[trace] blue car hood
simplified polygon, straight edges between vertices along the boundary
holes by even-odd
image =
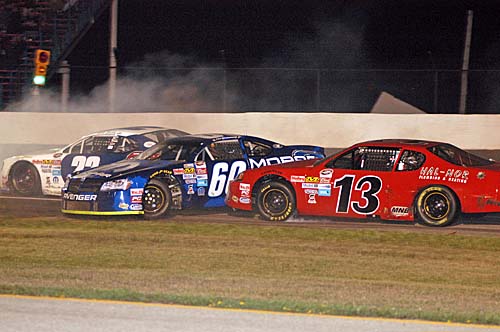
[[[117,178],[129,175],[133,173],[163,169],[176,165],[180,165],[182,166],[185,161],[148,160],[138,160],[133,159],[129,160],[124,160],[117,162],[92,169],[72,176],[72,178],[103,178],[110,179]]]

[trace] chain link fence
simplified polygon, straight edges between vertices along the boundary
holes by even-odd
[[[120,69],[116,86],[116,112],[312,112],[365,113],[369,112],[382,92],[386,92],[403,101],[431,114],[458,114],[459,110],[462,71],[458,70],[354,70],[332,69],[278,68],[176,68],[154,67],[128,67]],[[465,114],[500,114],[500,103],[497,97],[497,91],[500,87],[500,70],[469,70],[468,75],[468,91]],[[71,67],[70,108],[71,101],[81,100],[83,95],[88,99],[106,99],[108,90],[106,85],[109,69],[104,67]],[[56,77],[52,80],[51,89],[57,93],[61,82],[61,77]],[[107,111],[98,107],[94,111],[98,112]],[[92,103],[103,105],[105,101]]]

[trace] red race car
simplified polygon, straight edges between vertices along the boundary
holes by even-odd
[[[447,143],[417,140],[390,140],[386,139],[360,143],[324,159],[273,165],[245,171],[229,184],[226,203],[230,207],[243,210],[257,210],[264,220],[283,221],[294,215],[343,216],[353,218],[378,218],[388,220],[418,220],[427,226],[445,226],[453,222],[460,213],[475,213],[479,214],[500,212],[500,164],[469,153]]]

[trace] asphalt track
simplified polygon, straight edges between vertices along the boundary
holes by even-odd
[[[105,301],[0,295],[0,328],[2,332],[47,332],[70,331],[74,332],[101,331],[111,332],[116,331],[152,332],[156,331],[185,332],[219,332],[223,331],[240,332],[302,332],[306,331],[323,332],[339,331],[344,332],[474,332],[499,332],[500,327],[481,325],[427,322],[426,321],[315,315],[268,312],[252,310],[237,310],[171,305],[126,302],[114,301]]]
[[[245,310],[234,310],[155,304],[69,299],[0,295],[0,332],[49,331],[180,331],[184,332],[195,331],[213,332],[218,331],[244,332],[249,331],[292,331],[393,332],[451,332],[500,331],[500,326],[441,323],[408,320],[292,314]],[[227,209],[218,209],[207,211],[184,211],[163,219],[166,222],[233,224],[248,224],[266,227],[306,227],[348,229],[369,229],[373,230],[466,235],[500,236],[500,215],[493,215],[482,218],[462,217],[453,225],[442,228],[427,227],[415,223],[399,222],[384,222],[377,220],[365,220],[330,218],[302,218],[283,223],[272,223],[263,221],[250,213],[234,213]],[[69,218],[60,214],[60,199],[47,197],[31,198],[0,196],[0,215],[7,215],[14,218],[33,217],[54,217]],[[115,220],[142,219],[135,217],[111,218]]]
[[[392,230],[407,232],[451,234],[468,234],[500,236],[500,214],[493,214],[481,218],[466,216],[462,216],[453,225],[446,227],[427,227],[416,223],[383,221],[375,219],[362,219],[307,217],[296,218],[286,222],[269,222],[263,221],[253,214],[245,212],[233,212],[228,209],[214,209],[210,210],[199,210],[183,211],[159,220],[167,222],[198,223],[248,224],[266,227],[305,227],[351,229]],[[60,209],[61,200],[57,198],[47,197],[29,198],[6,196],[0,196],[0,214],[14,217],[53,217],[70,218],[61,214]],[[141,215],[128,217],[105,217],[105,220],[111,219],[116,220],[142,220]],[[90,217],[86,216],[81,218],[101,220],[104,217]]]

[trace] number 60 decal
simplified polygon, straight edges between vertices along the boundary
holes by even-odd
[[[347,213],[350,205],[355,212],[359,214],[370,214],[376,211],[380,204],[379,199],[377,195],[380,191],[382,187],[382,182],[379,177],[371,176],[365,176],[359,179],[356,184],[354,190],[362,192],[361,196],[364,200],[364,202],[351,201],[351,196],[355,175],[346,175],[334,182],[335,188],[340,188],[336,210],[337,213]]]

